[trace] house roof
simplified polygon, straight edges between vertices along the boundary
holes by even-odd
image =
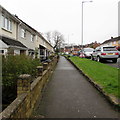
[[[112,42],[120,40],[120,36],[113,38],[112,36],[111,39],[107,40],[102,43],[103,44],[110,42]]]
[[[29,25],[18,17],[19,16],[15,15],[16,18],[29,28],[39,35],[41,38],[42,39],[48,43],[51,47],[53,47],[42,35],[42,34]]]
[[[15,46],[24,48],[28,48],[20,42],[10,38],[2,36],[0,36],[1,40],[6,44],[9,46]]]
[[[18,23],[20,22],[15,18],[15,16],[14,15],[7,11],[4,7],[0,5],[0,11],[2,11],[2,13],[10,15],[9,16],[9,17]]]
[[[14,15],[17,20],[18,18],[18,20],[29,28],[33,30],[34,32],[38,33],[37,30],[36,30],[32,27],[22,20],[16,15]]]

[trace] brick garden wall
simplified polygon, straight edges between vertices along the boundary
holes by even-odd
[[[41,72],[43,71],[38,71],[43,73],[40,73],[38,77],[31,83],[33,84],[30,84],[30,75],[22,75],[18,80],[18,88],[17,90],[18,96],[5,110],[1,113],[0,114],[0,118],[29,118],[31,115],[37,101],[39,96],[41,96],[42,92],[42,90],[46,84],[49,80],[50,76],[51,76],[54,69],[56,65],[58,60],[57,56],[55,57],[54,57],[52,61],[48,64],[44,64],[43,66],[43,70],[45,71]]]

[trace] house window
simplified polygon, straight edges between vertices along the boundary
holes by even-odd
[[[8,20],[9,19],[5,18],[5,28],[8,29]]]
[[[10,31],[12,31],[12,21],[6,17],[2,16],[2,27],[7,30]]]
[[[10,27],[8,27],[11,32],[12,30],[12,22],[13,21],[9,20],[9,24],[7,25]]]
[[[44,55],[44,49],[40,49],[40,55]]]
[[[31,35],[31,41],[34,42],[34,35]]]
[[[21,32],[21,37],[24,38],[25,38],[26,34],[26,32],[22,27]]]

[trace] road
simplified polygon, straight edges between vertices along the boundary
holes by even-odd
[[[52,77],[45,90],[44,91],[43,96],[41,101],[39,100],[36,107],[35,111],[33,112],[33,116],[39,116],[41,115],[46,117],[44,118],[118,118],[118,112],[113,109],[113,108],[106,100],[86,79],[83,75],[79,73],[77,69],[63,57],[60,57],[60,59]]]
[[[117,63],[112,63],[112,61],[110,61],[104,62],[104,63],[113,67],[120,68],[120,59],[119,57]]]

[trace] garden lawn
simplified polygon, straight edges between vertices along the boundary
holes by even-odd
[[[113,95],[120,98],[120,94],[117,93],[119,93],[118,90],[118,69],[107,65],[102,63],[98,62],[83,58],[75,57],[70,57],[70,60],[79,68],[89,77],[103,88],[103,92],[104,91],[108,94]]]

